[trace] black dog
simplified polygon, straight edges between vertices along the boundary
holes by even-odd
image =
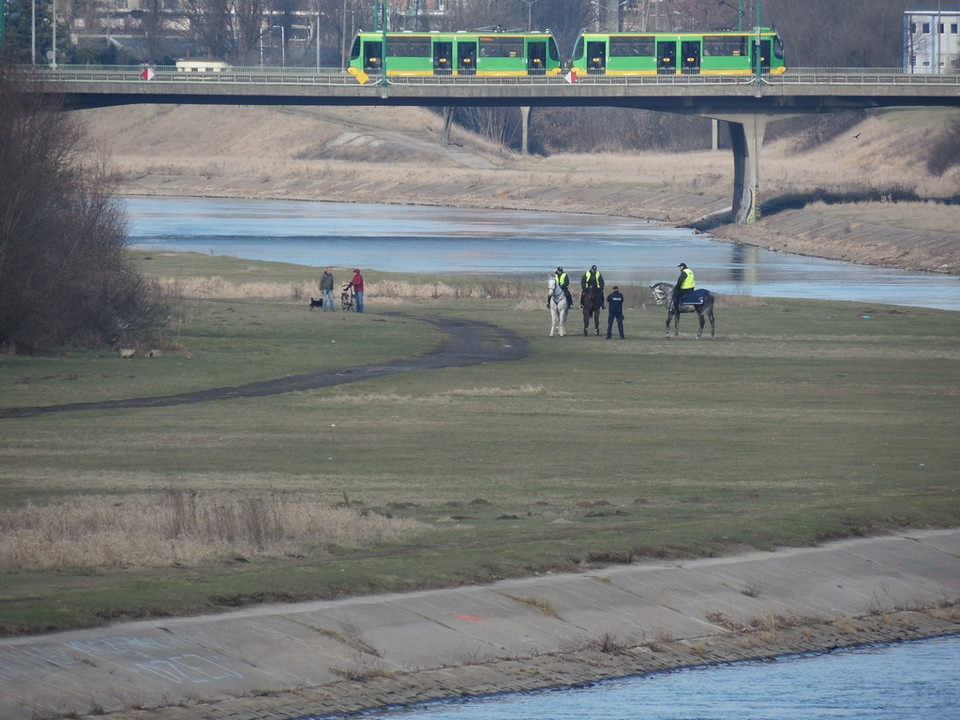
[[[310,302],[310,308],[311,310],[315,308],[322,308],[322,299],[318,300],[311,297]]]

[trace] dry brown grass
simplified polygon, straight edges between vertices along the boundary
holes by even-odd
[[[365,295],[368,300],[373,298],[383,301],[433,300],[440,299],[536,299],[538,308],[545,293],[543,285],[516,279],[489,278],[455,285],[440,281],[420,283],[391,280],[366,283]],[[310,297],[319,298],[321,293],[313,279],[307,279],[297,282],[276,282],[262,281],[238,283],[229,281],[221,277],[199,277],[157,278],[154,282],[160,295],[167,298],[184,299],[232,299],[305,300]]]
[[[333,546],[354,547],[397,539],[421,532],[425,527],[414,520],[393,519],[374,513],[361,514],[347,507],[332,507],[306,500],[275,496],[234,497],[174,491],[158,496],[103,496],[79,498],[61,504],[10,509],[0,512],[0,571],[29,568],[158,566],[193,563],[229,555],[274,557],[306,551],[321,552]]]

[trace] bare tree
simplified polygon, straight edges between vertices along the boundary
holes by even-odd
[[[125,260],[126,228],[121,206],[115,200],[104,164],[84,166],[79,159],[84,133],[73,117],[37,93],[23,92],[27,80],[12,78],[9,67],[0,76],[0,186],[0,349],[6,352],[46,352],[67,345],[101,348],[146,340],[159,329],[162,307],[152,299],[141,277]]]

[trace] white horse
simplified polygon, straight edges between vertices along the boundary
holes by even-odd
[[[557,283],[557,279],[555,275],[551,275],[548,281],[548,287],[549,293],[548,304],[551,314],[551,324],[550,337],[554,336],[556,330],[561,338],[566,335],[566,326],[569,310],[569,306],[566,295],[562,287]]]

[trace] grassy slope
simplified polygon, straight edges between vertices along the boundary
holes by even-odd
[[[314,285],[313,269],[205,257],[156,255],[144,270],[171,279],[184,295],[163,359],[125,361],[84,351],[46,358],[3,358],[0,369],[3,407],[179,392],[423,352],[440,339],[428,326],[378,316],[382,308],[452,314],[507,325],[532,340],[534,355],[519,363],[410,374],[289,396],[161,409],[81,413],[0,422],[0,508],[58,504],[80,496],[121,504],[128,498],[161,504],[183,492],[216,498],[299,498],[422,521],[429,529],[408,538],[354,549],[301,536],[301,551],[259,554],[245,548],[199,563],[91,563],[42,571],[9,564],[0,581],[0,631],[8,633],[87,625],[116,617],[195,612],[270,598],[293,599],[477,581],[651,555],[699,554],[822,540],[897,526],[956,525],[960,514],[956,490],[958,357],[956,313],[852,304],[789,301],[720,306],[717,340],[663,342],[661,311],[641,309],[640,289],[630,290],[626,342],[577,338],[548,340],[539,298],[430,300],[432,290],[378,296],[373,288],[408,287],[410,279],[371,275],[370,311],[365,317],[309,313],[302,302]],[[111,151],[127,192],[452,203],[478,206],[549,207],[682,221],[723,209],[732,172],[728,152],[668,155],[517,158],[461,134],[454,149],[437,146],[439,119],[420,110],[382,111],[137,107],[80,113]],[[892,113],[869,119],[855,133],[798,157],[781,144],[764,150],[764,193],[805,194],[817,188],[900,185],[932,197],[956,195],[956,175],[929,179],[914,157],[944,117]],[[851,221],[952,230],[960,225],[955,209],[919,204],[881,203],[820,209]],[[765,244],[777,233],[776,215],[746,232]],[[948,239],[936,252],[956,264],[956,241]],[[0,550],[15,557],[17,541],[4,534]],[[786,236],[783,249],[805,249]]]
[[[521,362],[415,373],[286,396],[159,409],[65,414],[2,422],[0,503],[5,507],[62,502],[75,496],[150,497],[161,504],[174,490],[224,498],[290,497],[419,520],[427,527],[407,538],[353,549],[300,537],[301,551],[274,556],[241,550],[204,563],[5,571],[0,626],[7,633],[97,623],[106,618],[209,610],[258,600],[323,597],[470,582],[646,556],[708,554],[809,542],[903,526],[953,526],[960,520],[955,468],[960,466],[955,408],[960,369],[955,312],[785,300],[720,307],[718,339],[662,341],[662,312],[633,302],[627,312],[628,341],[546,337],[547,317],[534,297],[497,300],[377,300],[374,287],[365,316],[311,314],[301,301],[244,298],[186,302],[180,352],[128,361],[79,353],[57,358],[7,358],[0,367],[0,386],[16,388],[15,404],[148,394],[253,376],[274,377],[343,361],[418,353],[438,340],[433,330],[378,314],[385,308],[490,321],[515,329],[532,342],[533,354]],[[223,270],[224,259],[190,256],[200,275],[208,262]]]

